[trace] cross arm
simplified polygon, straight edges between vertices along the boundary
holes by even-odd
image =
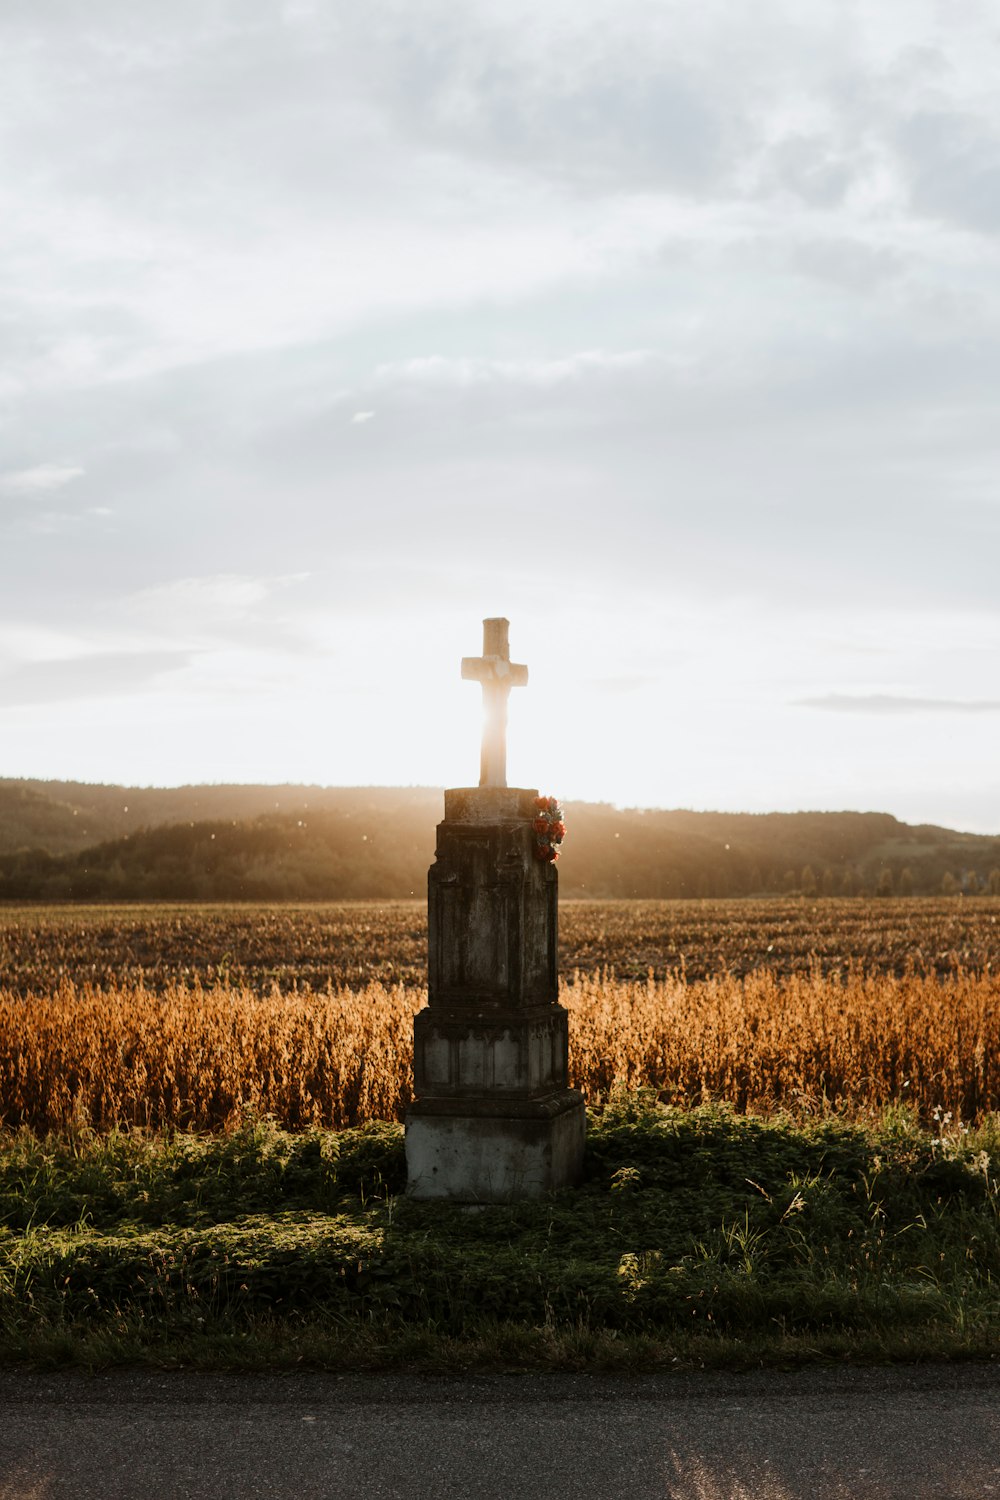
[[[461,675],[464,680],[474,680],[484,684],[489,683],[504,683],[507,687],[524,686],[528,682],[528,669],[526,665],[512,663],[497,655],[477,658],[462,658]]]

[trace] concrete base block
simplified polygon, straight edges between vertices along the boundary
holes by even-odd
[[[579,1184],[582,1172],[585,1131],[585,1108],[582,1094],[569,1090],[548,1099],[494,1104],[490,1113],[470,1101],[424,1099],[416,1102],[406,1115],[407,1194],[418,1199],[442,1199],[460,1203],[502,1203],[541,1198],[558,1189]]]

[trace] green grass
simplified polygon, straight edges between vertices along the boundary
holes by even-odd
[[[632,1368],[671,1364],[739,1365],[821,1359],[866,1359],[983,1356],[1000,1352],[1000,1116],[962,1133],[934,1134],[898,1108],[869,1123],[743,1116],[722,1108],[667,1110],[642,1097],[621,1096],[590,1122],[584,1185],[543,1202],[477,1210],[407,1200],[401,1127],[291,1134],[263,1121],[224,1137],[67,1134],[42,1140],[25,1132],[0,1137],[0,1358],[46,1364],[168,1363],[204,1368],[466,1368],[471,1367]]]

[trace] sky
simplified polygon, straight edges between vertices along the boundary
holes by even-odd
[[[979,0],[683,0],[86,0],[7,0],[0,26],[0,775],[170,786],[194,781],[467,786],[478,779],[479,687],[460,678],[460,658],[480,653],[483,617],[508,617],[513,660],[529,665],[529,684],[510,695],[509,781],[574,800],[749,811],[858,808],[983,832],[1000,829],[1000,89],[1000,14]]]

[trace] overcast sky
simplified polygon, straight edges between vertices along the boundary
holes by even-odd
[[[316,0],[5,0],[0,18],[0,774],[164,785],[201,780],[466,785],[478,778],[479,688],[459,678],[460,657],[479,653],[483,616],[505,614],[530,683],[511,697],[511,783],[627,805],[738,809],[867,808],[984,831],[1000,828],[1000,88],[1000,13],[989,0],[784,0]]]

